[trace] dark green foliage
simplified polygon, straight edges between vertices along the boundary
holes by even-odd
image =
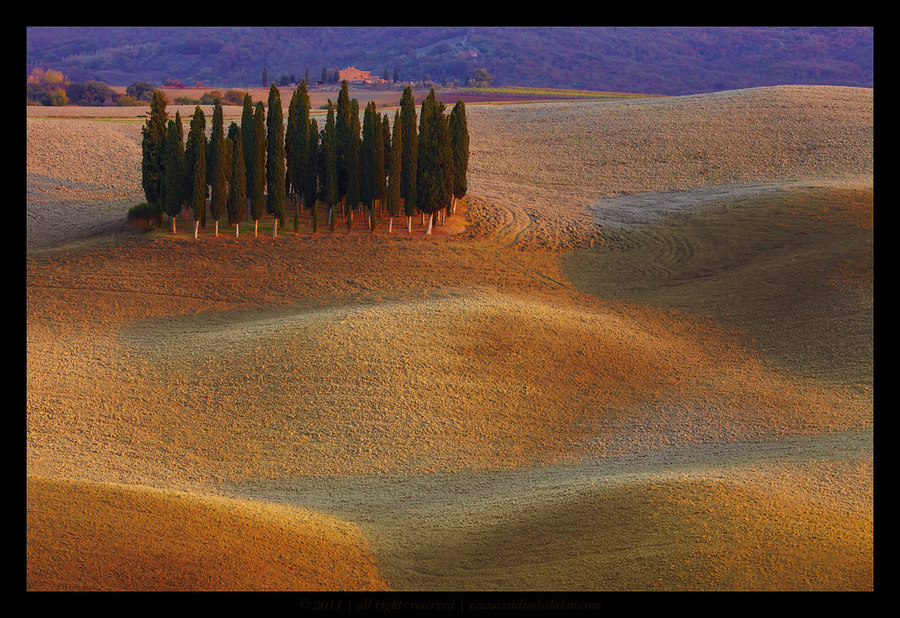
[[[255,126],[254,113],[252,98],[249,93],[245,93],[243,101],[243,106],[241,124],[242,139],[244,146],[244,152],[243,152],[246,177],[246,187],[245,192],[248,197],[254,195],[253,183],[255,178],[254,169],[255,147],[254,130]]]
[[[393,131],[392,129],[390,156],[388,167],[388,183],[386,201],[386,208],[391,217],[398,216],[401,198],[400,189],[400,178],[402,147],[402,140],[401,125],[399,121],[399,112],[395,112]]]
[[[455,198],[463,198],[467,192],[467,175],[469,152],[469,138],[464,101],[458,100],[450,114],[449,121],[450,136],[453,165],[453,186],[452,193]]]
[[[229,224],[239,224],[244,217],[246,208],[246,172],[243,153],[243,141],[241,128],[233,121],[230,125],[227,141],[230,151],[231,173],[227,207]]]
[[[161,211],[159,207],[153,204],[144,202],[136,205],[130,208],[127,213],[127,220],[148,228],[161,221]]]
[[[216,104],[213,114],[213,119],[210,138],[208,143],[207,182],[211,187],[210,213],[214,221],[218,221],[226,214],[228,183],[230,173],[227,168],[223,113],[221,104]]]
[[[165,171],[163,189],[162,212],[174,218],[181,210],[183,201],[182,182],[182,169],[184,157],[184,146],[180,126],[180,117],[176,115],[176,120],[170,120],[167,124],[166,138],[164,152],[164,167]]]
[[[248,175],[253,174],[253,180],[251,184],[253,192],[250,196],[251,206],[251,216],[254,221],[258,221],[262,217],[265,207],[266,171],[266,137],[265,110],[262,102],[257,102],[255,107],[253,133],[252,167],[247,170]]]
[[[299,86],[292,94],[288,109],[287,122],[284,144],[286,168],[285,183],[285,195],[292,195],[296,190],[293,184],[296,171],[295,173],[296,162],[294,153],[297,125]]]
[[[368,210],[372,211],[376,197],[376,164],[378,143],[376,137],[380,132],[380,125],[376,128],[376,118],[375,103],[371,100],[366,107],[363,120],[359,167],[360,171],[360,199]]]
[[[329,219],[333,231],[334,222],[333,209],[338,200],[337,172],[335,150],[335,122],[334,105],[329,98],[325,126],[320,134],[319,146],[317,159],[319,184],[319,200],[326,204],[329,210]]]
[[[267,131],[266,182],[267,187],[266,200],[266,207],[283,225],[284,219],[285,179],[285,130],[279,90],[273,82],[270,88],[268,103]]]
[[[350,127],[351,104],[348,91],[348,82],[343,79],[338,96],[335,120],[335,154],[337,171],[338,193],[339,200],[346,196],[349,170],[347,156],[348,156]]]
[[[96,81],[88,81],[84,82],[73,82],[66,88],[65,93],[69,104],[88,106],[114,106],[119,103],[120,97],[113,89],[104,83]],[[152,87],[145,99],[150,100],[153,92]]]
[[[318,217],[316,205],[317,191],[317,167],[316,163],[319,147],[318,140],[319,134],[316,120],[313,117],[309,122],[307,150],[307,166],[303,183],[303,191],[304,205],[310,209],[312,221],[312,231],[315,233],[318,229]]]
[[[375,157],[373,174],[374,188],[374,198],[382,207],[386,196],[386,165],[384,141],[384,124],[379,113],[375,109],[374,101],[372,104],[373,114],[373,123],[374,153]],[[374,219],[372,223],[374,230]]]
[[[404,209],[406,217],[412,216],[417,209],[416,184],[418,151],[417,121],[414,97],[410,86],[406,86],[401,97],[400,117],[402,140],[401,174],[400,187],[401,195],[404,199]]]
[[[452,195],[452,156],[450,144],[448,120],[444,113],[444,104],[437,100],[432,88],[422,105],[420,122],[417,176],[417,203],[420,210],[426,214],[430,214],[447,205]]]
[[[167,101],[162,91],[155,89],[151,103],[150,115],[142,129],[142,186],[147,201],[152,204],[157,204],[161,201],[163,180],[163,153],[165,140],[167,116],[166,107]]]
[[[206,175],[206,156],[207,146],[205,132],[205,114],[200,107],[196,106],[190,125],[185,151],[184,167],[187,184],[184,188],[194,215],[195,220],[199,221],[201,226],[205,226],[205,219],[206,213],[205,202],[207,194]]]
[[[296,105],[294,111],[294,131],[292,139],[293,145],[293,170],[292,184],[294,191],[300,195],[305,195],[305,185],[307,181],[309,166],[315,167],[315,160],[309,160],[309,142],[310,138],[309,117],[311,104],[305,79],[296,88]]]
[[[357,100],[353,99],[351,103],[350,118],[350,128],[347,140],[346,162],[348,175],[346,200],[347,212],[347,224],[348,232],[352,227],[353,211],[360,202],[360,173],[359,164],[361,143],[360,138],[359,105]]]

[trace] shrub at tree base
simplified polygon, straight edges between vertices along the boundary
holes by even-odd
[[[145,202],[136,205],[130,208],[127,214],[127,219],[131,222],[141,227],[149,229],[155,225],[161,224],[162,220],[162,211],[156,206]]]

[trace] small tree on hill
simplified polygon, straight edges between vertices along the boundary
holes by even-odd
[[[198,226],[205,226],[207,189],[206,178],[206,154],[207,148],[205,132],[205,114],[198,104],[195,109],[191,122],[185,150],[185,166],[186,178],[190,180],[186,190],[193,213],[195,222],[194,238],[198,237]]]
[[[335,122],[334,105],[329,98],[325,126],[320,135],[318,162],[318,172],[320,192],[319,199],[326,205],[328,214],[328,223],[333,233],[335,224],[334,207],[338,201],[337,169],[335,151]]]
[[[347,218],[347,233],[351,232],[353,212],[360,202],[360,176],[359,172],[360,144],[359,104],[357,100],[353,98],[349,118],[350,126],[347,138],[346,163],[347,173],[347,192],[346,196]]]
[[[307,152],[307,166],[303,183],[303,191],[304,203],[310,212],[312,232],[316,233],[318,229],[318,213],[316,205],[316,200],[318,192],[317,183],[317,156],[319,149],[319,134],[316,120],[312,117],[309,121]]]
[[[245,196],[250,200],[254,194],[253,184],[255,180],[254,168],[255,148],[254,130],[255,126],[254,111],[251,94],[245,93],[243,101],[243,105],[241,123],[241,130],[244,149],[243,153],[246,178]],[[252,209],[244,208],[248,211]]]
[[[417,208],[416,186],[418,151],[418,143],[416,109],[414,98],[411,88],[408,84],[404,89],[401,99],[400,106],[401,139],[402,145],[401,172],[400,189],[404,204],[404,213],[407,218],[407,229],[411,234],[411,219]]]
[[[217,103],[214,108],[211,133],[208,145],[208,159],[207,172],[210,176],[207,181],[211,187],[211,193],[210,212],[214,220],[215,236],[218,237],[218,229],[219,221],[226,212],[228,197],[228,175],[225,142],[223,112],[221,104]]]

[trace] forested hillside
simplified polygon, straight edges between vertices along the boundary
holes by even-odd
[[[464,82],[475,68],[483,68],[493,77],[493,84],[605,90],[676,95],[765,85],[806,84],[873,86],[873,28],[828,27],[818,28],[735,27],[718,28],[426,27],[117,27],[113,28],[39,27],[26,29],[26,73],[36,67],[60,70],[72,81],[96,80],[119,87],[139,80],[161,84],[169,78],[190,85],[225,87],[261,86],[264,73],[273,80],[282,75],[318,79],[324,69],[354,66],[378,76],[397,73],[402,81]]]

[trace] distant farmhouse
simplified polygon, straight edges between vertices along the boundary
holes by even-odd
[[[383,79],[375,76],[372,76],[369,71],[365,71],[352,67],[348,67],[339,71],[339,81],[343,81],[345,80],[349,83],[359,83],[368,85],[385,83]]]

